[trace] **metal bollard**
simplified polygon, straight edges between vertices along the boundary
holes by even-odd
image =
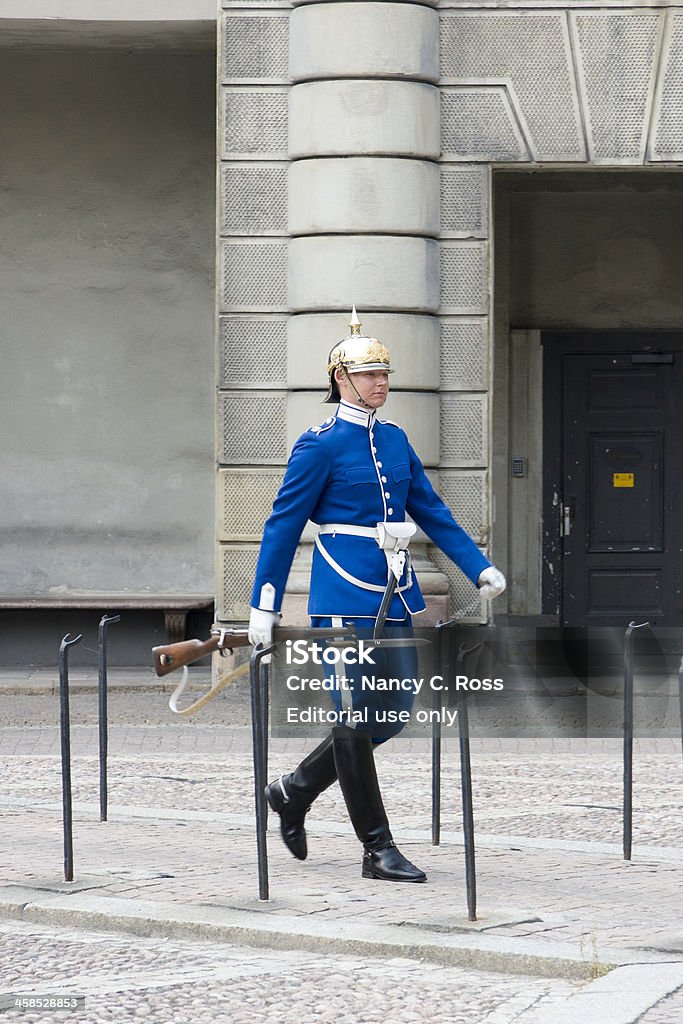
[[[263,658],[274,650],[274,644],[267,648],[259,645],[253,649],[250,661],[250,681],[255,798],[259,899],[263,901],[269,900],[269,888],[267,838],[267,804],[264,790],[267,782],[268,734],[268,665],[263,663]]]
[[[440,845],[441,809],[441,777],[442,755],[442,723],[440,714],[434,716],[432,720],[432,845]],[[444,650],[450,650],[450,632],[443,632],[454,627],[462,616],[461,613],[446,621],[439,620],[435,627],[435,644],[434,663],[437,671],[446,678],[447,672],[444,663]],[[432,705],[433,710],[442,711],[442,693],[435,690],[433,694]]]
[[[432,724],[432,845],[440,845],[441,807],[441,769],[442,735],[441,716],[438,714],[433,717]],[[442,664],[443,652],[442,630],[446,624],[440,620],[435,626],[435,644],[434,659],[435,671],[441,675],[445,675]],[[432,696],[432,708],[440,712],[442,705],[442,692],[434,690]]]
[[[476,874],[472,784],[467,697],[464,693],[457,703],[461,774],[461,791],[468,919],[476,922]],[[432,845],[440,845],[441,796],[441,717],[436,715],[432,725]],[[455,675],[463,674],[465,662],[469,657],[476,655],[474,668],[483,647],[483,641],[470,647],[460,646],[456,659]],[[453,626],[458,619],[437,623],[435,634],[436,664],[442,675],[446,674],[442,664],[444,647],[442,636],[444,628]],[[441,708],[441,694],[434,692],[433,708]]]
[[[458,718],[460,751],[463,824],[468,920],[476,922],[476,873],[474,828],[469,726],[467,703],[467,694],[464,692],[458,704]],[[478,658],[484,644],[481,642],[469,648],[461,644],[456,661],[456,675],[462,675],[466,659],[476,653]]]
[[[60,710],[60,727],[61,749],[63,825],[64,855],[64,881],[69,882],[73,881],[73,846],[70,735],[69,687],[68,682],[68,648],[82,641],[82,634],[72,638],[70,633],[62,639],[59,650]]]
[[[639,625],[632,621],[625,632],[624,653],[623,738],[623,856],[625,860],[631,860],[632,840],[632,790],[633,768],[633,633],[637,630],[649,627],[649,621]]]
[[[99,664],[98,685],[99,707],[99,767],[100,789],[100,822],[107,821],[107,764],[108,742],[107,676],[107,626],[120,621],[120,615],[109,616],[105,613],[99,624]]]

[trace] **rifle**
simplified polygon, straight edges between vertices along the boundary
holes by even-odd
[[[189,716],[199,710],[212,699],[226,686],[249,669],[248,662],[234,669],[211,687],[204,695],[182,710],[178,706],[178,701],[184,690],[188,680],[188,671],[187,666],[216,650],[220,651],[222,655],[229,653],[235,648],[249,645],[248,632],[246,628],[230,627],[213,627],[210,636],[207,640],[192,639],[152,648],[154,667],[157,676],[162,677],[180,668],[183,669],[182,679],[169,699],[169,707],[176,715]]]
[[[155,672],[158,677],[163,677],[171,672],[184,667],[218,649],[223,654],[231,653],[234,648],[249,646],[248,631],[246,627],[229,626],[225,627],[213,626],[209,640],[192,639],[152,648]],[[349,627],[313,628],[277,627],[274,632],[275,640],[310,638],[331,641],[338,638],[352,644],[357,639],[354,629]]]
[[[249,646],[248,631],[245,627],[213,627],[209,639],[203,641],[195,639],[154,647],[152,651],[156,676],[162,677],[179,668],[183,668],[182,679],[169,700],[169,706],[174,713],[185,716],[193,714],[201,708],[224,688],[249,670],[250,665],[248,661],[234,669],[211,687],[206,693],[187,708],[179,710],[178,701],[188,681],[187,666],[218,649],[222,655],[231,653],[234,648]],[[307,628],[275,627],[274,636],[276,642],[304,638],[321,640],[331,645],[355,644],[359,639],[353,626],[325,628]],[[415,646],[429,643],[427,639],[416,637],[408,638],[370,639],[366,642],[374,647]]]
[[[175,670],[184,667],[217,650],[227,653],[236,648],[249,645],[248,632],[246,628],[230,627],[222,628],[212,628],[210,636],[207,640],[192,639],[152,648],[155,672],[158,677],[162,677]]]
[[[194,639],[153,647],[154,668],[157,676],[162,677],[177,669],[182,668],[217,650],[224,654],[232,653],[233,649],[249,645],[248,632],[246,627],[213,627],[209,639],[204,641]],[[289,638],[293,640],[302,638],[317,639],[331,643],[355,643],[358,639],[356,631],[352,626],[326,628],[306,628],[276,627],[273,638],[279,642]],[[377,639],[373,637],[365,642],[374,646],[390,647],[395,646],[420,646],[428,641],[419,638],[401,639]]]

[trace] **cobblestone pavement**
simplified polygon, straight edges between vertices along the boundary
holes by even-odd
[[[457,742],[444,743],[442,843],[430,843],[430,749],[425,739],[398,739],[377,752],[378,770],[392,827],[402,851],[429,874],[426,886],[398,886],[360,880],[360,846],[352,834],[338,786],[321,795],[309,817],[309,860],[297,863],[284,848],[271,821],[269,838],[271,902],[257,900],[249,709],[245,686],[223,694],[194,719],[173,719],[166,705],[167,695],[118,677],[111,685],[109,743],[109,822],[99,822],[96,695],[77,679],[72,694],[72,762],[74,813],[75,885],[67,896],[63,884],[58,699],[43,677],[30,685],[18,676],[0,679],[0,839],[3,865],[0,903],[16,886],[74,908],[81,897],[103,906],[153,907],[161,919],[170,907],[227,916],[243,913],[291,931],[291,943],[272,950],[168,935],[126,936],[46,920],[0,919],[0,992],[54,994],[59,990],[86,995],[87,1011],[71,1019],[124,1022],[144,1017],[151,1021],[325,1021],[353,1024],[374,1020],[504,1023],[573,1022],[571,1007],[606,962],[649,963],[651,971],[683,963],[681,904],[683,770],[679,741],[642,739],[635,743],[633,860],[621,859],[622,748],[617,740],[474,740],[472,746],[477,847],[478,923],[468,924],[465,902]],[[422,936],[425,943],[462,940],[505,955],[496,974],[473,963],[436,963],[434,952],[403,957],[356,955],[348,944],[332,949],[330,936],[385,928]],[[683,1017],[683,988],[670,982],[633,1016],[600,1014],[600,1023],[678,1024]],[[524,971],[509,958],[526,943],[549,961],[562,949],[585,966],[587,980]],[[270,774],[289,770],[312,741],[272,740]],[[296,949],[298,932],[317,926],[328,946]],[[3,1019],[29,1021],[62,1019],[11,1010]]]
[[[299,1024],[333,1021],[337,1024],[360,1024],[385,1020],[403,1024],[427,1020],[448,1024],[473,1024],[484,1019],[490,1024],[507,1024],[529,1007],[549,1006],[580,988],[579,982],[468,971],[399,958],[369,961],[358,957],[282,951],[267,953],[251,948],[207,943],[124,937],[103,933],[12,924],[0,926],[1,986],[17,993],[39,993],[55,997],[59,991],[85,997],[85,1015],[92,1024],[146,1020],[155,1024],[207,1021],[235,1024]],[[80,1014],[52,1011],[52,1015],[10,1010],[2,1018],[7,1021],[79,1020]]]

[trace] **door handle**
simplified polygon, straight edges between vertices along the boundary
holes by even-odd
[[[567,504],[563,503],[561,507],[561,537],[569,537],[571,533],[573,520],[575,516],[575,499],[571,498]]]

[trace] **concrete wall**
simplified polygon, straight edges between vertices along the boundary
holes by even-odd
[[[508,179],[510,210],[510,321],[513,326],[574,327],[604,329],[631,328],[680,329],[683,324],[683,295],[680,282],[683,242],[680,228],[683,223],[683,185],[679,175],[654,171],[622,174],[596,171],[588,174],[536,174],[534,186],[515,174]]]
[[[536,429],[531,417],[511,435],[510,395],[518,401],[539,383],[537,353],[517,338],[525,363],[509,376],[509,326],[622,326],[637,314],[652,327],[677,321],[674,271],[660,263],[662,257],[677,268],[675,203],[668,221],[666,202],[609,188],[608,200],[564,187],[564,195],[521,197],[493,222],[492,179],[504,165],[554,191],[547,170],[586,172],[584,182],[599,179],[605,169],[648,168],[653,179],[683,163],[680,109],[683,12],[679,1],[595,0],[448,0],[396,3],[295,0],[247,8],[242,0],[221,0],[219,39],[221,182],[219,308],[220,415],[218,422],[218,616],[228,621],[245,617],[261,529],[288,454],[286,442],[302,423],[306,390],[321,387],[313,372],[339,331],[340,317],[354,300],[362,316],[378,317],[377,335],[393,346],[392,324],[406,316],[423,327],[396,356],[406,375],[396,381],[397,417],[414,430],[399,402],[412,391],[416,408],[439,409],[439,451],[428,464],[439,471],[439,488],[456,514],[502,569],[509,570],[508,483],[510,445]],[[429,553],[448,581],[454,608],[470,604],[471,590],[438,552]],[[535,504],[525,502],[525,529],[540,522]],[[509,594],[497,600],[493,610],[504,613]]]
[[[214,114],[215,67],[213,54],[91,53],[3,52],[0,66],[0,314],[2,354],[0,416],[2,499],[0,506],[0,593],[7,595],[59,594],[73,592],[213,593],[213,344]]]
[[[214,0],[95,0],[29,0],[0,0],[0,18],[17,19],[52,19],[82,21],[173,21],[215,19],[216,7]]]

